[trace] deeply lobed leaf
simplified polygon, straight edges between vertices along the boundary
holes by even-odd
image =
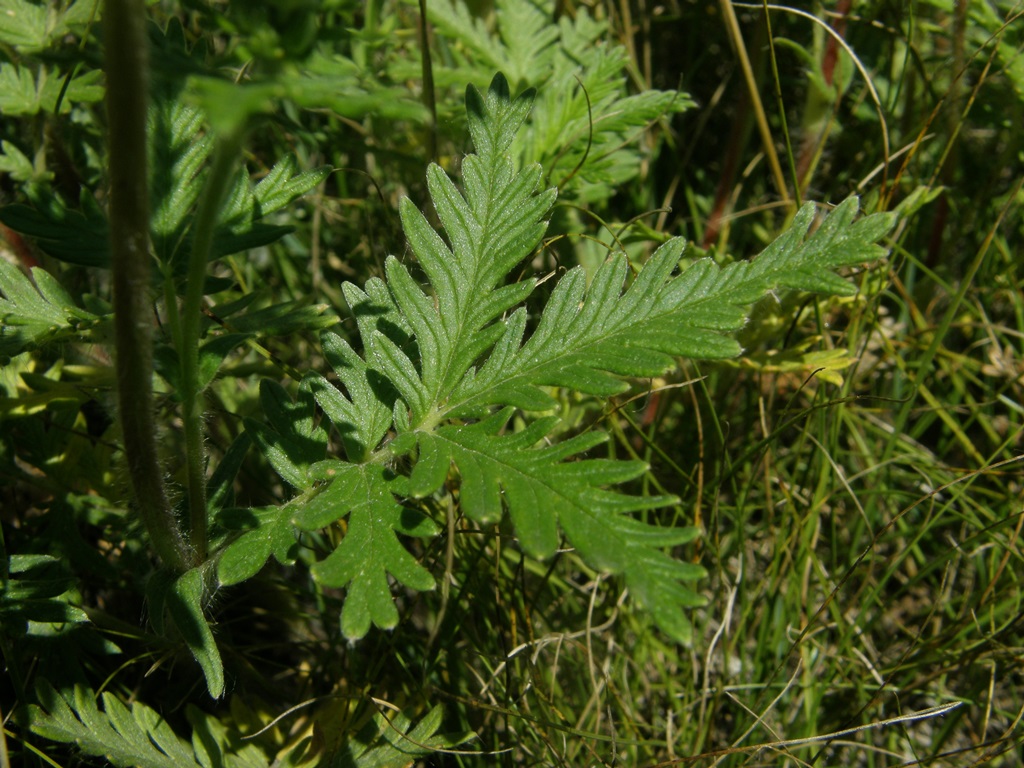
[[[754,260],[720,267],[709,259],[700,260],[679,276],[669,279],[686,246],[680,238],[670,240],[658,249],[627,289],[622,290],[629,270],[624,253],[613,254],[598,271],[588,289],[582,267],[573,268],[560,281],[550,297],[535,331],[524,343],[525,314],[519,311],[510,317],[490,359],[478,371],[470,370],[451,396],[449,406],[453,415],[474,412],[484,405],[509,404],[524,408],[549,408],[552,402],[539,387],[562,386],[604,397],[627,388],[620,376],[646,377],[660,375],[673,367],[676,356],[703,359],[734,357],[742,350],[729,333],[743,327],[748,306],[772,290],[787,289],[848,295],[857,289],[832,271],[879,258],[885,251],[875,242],[891,229],[895,219],[890,215],[874,215],[853,223],[859,207],[856,198],[850,198],[828,215],[814,234],[806,235],[816,212],[812,203],[802,207],[790,229]]]
[[[56,279],[42,268],[32,268],[31,273],[34,283],[16,267],[4,259],[0,259],[0,359],[12,357],[26,350],[68,338],[100,323],[103,319],[78,307]]]
[[[409,587],[422,591],[434,588],[434,581],[430,573],[415,561],[398,540],[396,533],[418,537],[433,536],[438,528],[425,515],[397,504],[392,486],[395,479],[392,473],[377,464],[364,466],[332,461],[318,465],[317,474],[329,483],[325,490],[302,507],[292,519],[301,528],[312,530],[325,526],[348,513],[347,533],[333,553],[313,567],[313,575],[322,585],[349,589],[341,617],[341,627],[346,637],[354,639],[364,636],[372,623],[387,630],[397,625],[398,615],[391,596],[388,574]]]
[[[460,509],[472,520],[490,524],[508,512],[523,549],[535,557],[549,557],[559,545],[561,531],[589,566],[623,576],[633,595],[673,639],[688,643],[691,631],[683,609],[704,602],[689,584],[705,575],[702,567],[667,556],[664,550],[690,541],[700,533],[693,527],[662,527],[641,522],[632,514],[677,503],[675,496],[635,496],[614,489],[648,471],[642,462],[583,457],[607,438],[596,430],[550,444],[557,417],[542,417],[517,430],[508,428],[514,409],[543,410],[555,404],[546,388],[561,387],[604,397],[628,389],[627,378],[660,375],[674,366],[677,357],[716,358],[736,356],[742,350],[731,334],[744,325],[750,305],[774,289],[850,294],[856,289],[833,271],[877,258],[884,252],[876,243],[892,226],[891,216],[872,216],[856,221],[857,200],[844,201],[812,231],[814,205],[801,208],[791,229],[754,260],[721,266],[705,258],[674,277],[686,244],[676,237],[661,246],[632,280],[625,253],[613,253],[588,284],[582,268],[570,269],[556,284],[530,334],[525,302],[536,284],[530,278],[504,286],[507,276],[539,243],[555,191],[539,192],[540,170],[535,165],[516,171],[508,153],[528,110],[532,92],[512,98],[504,77],[497,75],[486,95],[467,88],[467,112],[477,154],[464,158],[462,191],[435,165],[428,170],[428,186],[447,242],[408,200],[400,209],[409,243],[430,283],[424,288],[395,257],[386,261],[386,281],[371,279],[363,290],[349,283],[343,287],[363,344],[362,356],[337,331],[323,334],[324,349],[340,385],[313,374],[303,384],[332,422],[348,459],[309,464],[283,436],[275,442],[253,433],[281,474],[304,494],[292,521],[310,531],[347,519],[341,544],[313,570],[321,584],[348,589],[340,623],[346,637],[362,637],[372,624],[390,628],[399,619],[390,595],[389,576],[414,589],[431,589],[434,580],[402,546],[397,535],[424,537],[437,533],[436,525],[404,500],[432,497],[458,473]],[[393,469],[397,457],[412,466],[408,478]]]
[[[469,124],[478,152],[463,161],[464,195],[437,165],[428,169],[428,184],[436,210],[451,244],[445,243],[410,201],[404,200],[400,210],[408,241],[429,279],[435,295],[429,297],[421,291],[405,267],[392,257],[387,263],[388,288],[394,304],[417,339],[420,369],[390,339],[362,334],[374,360],[394,383],[411,411],[414,425],[429,417],[432,407],[446,399],[468,367],[493,344],[502,330],[491,322],[524,299],[532,288],[531,280],[498,291],[494,288],[533,250],[546,228],[543,219],[556,198],[554,190],[536,193],[541,173],[539,165],[515,172],[508,151],[531,106],[533,94],[530,90],[512,99],[505,78],[498,76],[484,97],[470,85],[466,96]]]
[[[37,703],[26,708],[33,733],[54,741],[74,744],[86,755],[101,757],[109,764],[121,768],[252,768],[269,766],[270,762],[257,746],[242,742],[240,734],[230,733],[213,717],[190,705],[187,714],[194,730],[191,742],[177,736],[162,715],[138,701],[127,706],[109,691],[100,696],[104,709],[97,706],[95,693],[81,685],[58,691],[48,682],[39,679],[35,689]]]

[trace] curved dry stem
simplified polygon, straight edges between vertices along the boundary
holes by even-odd
[[[856,68],[863,78],[877,112],[880,125],[883,150],[884,166],[887,170],[890,160],[890,148],[887,123],[885,117],[880,97],[870,78],[869,74],[857,55],[844,38],[840,35],[829,25],[810,13],[796,8],[766,3],[758,4],[737,2],[732,4],[738,7],[773,10],[791,13],[808,19],[819,26],[836,41],[851,58]],[[885,185],[886,175],[883,175],[883,188]]]

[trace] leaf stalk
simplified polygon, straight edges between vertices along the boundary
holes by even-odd
[[[208,555],[207,535],[208,517],[206,494],[206,454],[203,436],[203,402],[199,371],[199,343],[201,331],[201,310],[207,267],[212,252],[214,235],[222,203],[230,183],[235,160],[241,148],[242,133],[240,129],[218,138],[209,175],[201,197],[196,217],[193,244],[187,267],[184,301],[181,314],[180,333],[176,341],[181,367],[181,386],[182,414],[185,438],[190,540],[198,562],[204,562]]]

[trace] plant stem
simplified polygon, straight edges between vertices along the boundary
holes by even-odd
[[[190,540],[198,561],[203,563],[207,557],[206,453],[203,438],[203,410],[202,389],[199,379],[199,341],[201,329],[201,310],[207,267],[212,249],[214,233],[222,202],[229,185],[235,160],[241,147],[241,130],[219,137],[213,156],[213,162],[200,202],[194,227],[193,247],[189,259],[186,276],[185,295],[181,315],[180,334],[177,345],[181,364],[182,412],[186,447]]]
[[[109,129],[110,218],[117,384],[124,443],[137,508],[156,552],[165,563],[176,570],[188,570],[193,556],[179,529],[164,488],[158,458],[152,391],[152,315],[150,303],[151,261],[149,250],[149,217],[147,163],[147,48],[144,0],[107,0],[104,16],[106,42],[107,105]]]
[[[10,764],[6,745],[6,741],[3,728],[0,726],[0,768],[10,768]],[[5,722],[3,719],[3,712],[0,708],[0,723]]]
[[[772,173],[780,198],[787,203],[791,203],[785,180],[775,148],[774,142],[761,100],[756,79],[739,26],[732,0],[720,0],[720,6],[728,34],[734,46],[745,81],[762,141],[762,145]]]
[[[436,100],[430,46],[430,30],[428,25],[427,0],[419,0],[420,19],[419,30],[420,38],[423,91],[423,101],[430,113],[430,120],[426,135],[428,156],[432,162],[437,160],[437,115]]]

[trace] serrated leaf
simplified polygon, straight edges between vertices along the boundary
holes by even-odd
[[[676,278],[668,278],[683,252],[683,240],[669,240],[657,250],[631,285],[622,290],[629,266],[623,254],[614,254],[598,271],[587,290],[581,268],[572,269],[559,281],[532,336],[522,343],[523,320],[510,318],[495,351],[501,353],[464,380],[450,400],[455,413],[502,401],[495,397],[510,388],[550,385],[568,386],[590,394],[607,395],[626,387],[607,376],[655,376],[672,368],[675,356],[711,359],[738,356],[741,347],[726,332],[738,330],[745,319],[748,306],[776,288],[850,295],[857,290],[847,281],[834,274],[833,270],[879,258],[885,252],[875,241],[892,228],[894,217],[880,213],[853,223],[859,204],[851,197],[825,218],[815,233],[807,234],[816,210],[811,203],[802,207],[790,229],[752,261],[719,267],[708,259],[700,260]]]
[[[206,162],[213,148],[213,139],[203,133],[203,115],[179,99],[162,98],[156,100],[149,111],[150,159],[151,168],[150,203],[152,212],[150,221],[151,239],[155,254],[160,261],[170,263],[182,258],[179,254],[186,248],[185,238],[190,214],[197,202],[203,185],[202,176]]]
[[[225,547],[218,562],[217,576],[220,584],[225,586],[239,583],[250,578],[260,571],[271,556],[284,565],[293,565],[296,556],[297,540],[291,518],[294,506],[286,505],[281,507],[241,510],[226,510],[218,516],[218,521],[226,527],[235,529],[243,527],[252,529],[245,532]]]
[[[425,417],[430,398],[430,394],[421,380],[419,372],[407,354],[382,333],[376,332],[367,341],[367,350],[376,370],[380,371],[386,380],[390,382],[418,419]]]
[[[340,434],[347,455],[352,462],[365,462],[371,450],[375,449],[391,425],[393,408],[398,394],[389,382],[374,378],[369,367],[336,332],[325,332],[321,337],[324,354],[345,388],[347,395],[319,375],[309,375],[309,386],[317,401]]]
[[[407,716],[400,713],[389,718],[379,713],[345,744],[332,763],[335,768],[404,768],[412,764],[415,759],[437,750],[451,749],[475,737],[473,733],[437,734],[443,718],[443,707],[436,706],[414,726]]]
[[[160,261],[173,265],[180,275],[191,247],[191,224],[213,140],[205,131],[203,114],[174,95],[161,93],[155,99],[149,115],[151,174],[151,236],[155,254]],[[283,160],[259,184],[253,184],[243,170],[239,174],[215,235],[211,255],[215,258],[272,243],[292,231],[291,227],[265,223],[261,218],[291,202],[315,187],[330,171],[325,167],[295,174],[295,161]],[[83,189],[80,211],[72,210],[55,194],[38,195],[32,199],[34,206],[12,205],[0,209],[0,220],[12,229],[39,239],[42,250],[61,261],[87,266],[109,265],[108,227],[106,217],[88,191]],[[41,72],[37,79],[27,69],[4,63],[0,64],[0,108],[6,114],[29,114],[54,109],[64,81],[52,73]],[[94,101],[102,97],[101,72],[97,70],[70,81],[61,109],[70,110],[72,101]],[[168,25],[168,37],[177,29],[181,26]]]
[[[318,186],[331,172],[331,167],[325,166],[302,172],[298,171],[296,162],[291,158],[286,158],[274,165],[264,178],[258,183],[253,191],[255,204],[254,217],[259,218],[266,216],[289,205]]]
[[[9,116],[22,115],[35,115],[41,112],[54,114],[59,107],[61,113],[68,113],[76,102],[92,103],[103,99],[104,92],[101,84],[102,73],[97,69],[69,80],[65,89],[65,76],[57,71],[41,67],[33,74],[28,67],[0,62],[0,111]]]
[[[34,207],[18,204],[0,207],[0,221],[13,230],[37,239],[40,248],[47,254],[67,263],[91,267],[107,267],[110,261],[109,244],[109,229],[106,217],[93,198],[83,189],[79,210],[70,209],[58,194],[47,194],[33,200]]]
[[[682,92],[649,90],[628,96],[627,74],[632,58],[624,46],[613,42],[606,22],[593,19],[584,7],[554,19],[548,7],[533,0],[494,0],[494,13],[485,20],[474,15],[472,7],[455,0],[439,0],[430,3],[427,10],[436,34],[448,40],[447,61],[435,63],[435,79],[440,83],[469,81],[483,84],[495,69],[505,73],[514,87],[534,86],[540,90],[530,120],[517,149],[522,166],[538,163],[545,169],[545,178],[558,184],[562,196],[588,203],[602,203],[640,174],[651,149],[637,140],[650,124],[666,115],[692,107],[694,102]]]
[[[103,705],[102,711],[98,706],[96,694],[79,684],[59,692],[46,680],[38,679],[35,688],[36,702],[25,709],[33,733],[53,741],[73,744],[85,754],[103,758],[107,764],[122,768],[266,768],[270,763],[256,746],[242,742],[241,734],[229,731],[214,718],[189,705],[186,716],[194,728],[191,742],[178,736],[163,716],[136,700],[126,707],[112,693],[104,692],[99,698]]]
[[[20,0],[4,0],[0,5],[0,42],[18,48],[33,50],[43,47],[47,41],[47,11],[45,7]]]
[[[12,357],[27,349],[77,336],[85,328],[99,324],[100,318],[78,307],[55,279],[41,268],[33,268],[32,273],[36,286],[17,267],[0,258],[0,357]]]
[[[524,551],[539,558],[553,554],[563,532],[589,566],[623,576],[634,597],[673,639],[688,643],[691,631],[683,609],[704,603],[689,584],[705,575],[702,567],[672,558],[664,550],[693,540],[700,532],[693,527],[661,527],[638,521],[633,514],[675,503],[674,496],[633,496],[614,489],[648,470],[642,462],[583,457],[607,438],[596,430],[551,443],[559,418],[551,416],[512,429],[508,425],[514,408],[545,410],[555,404],[546,387],[561,387],[602,397],[626,390],[629,377],[651,377],[671,369],[678,357],[727,358],[742,351],[732,334],[745,325],[751,305],[773,290],[855,292],[834,270],[874,259],[885,253],[876,243],[894,223],[889,215],[856,219],[856,199],[841,204],[811,232],[816,212],[812,204],[799,210],[793,226],[753,261],[720,266],[705,258],[674,277],[686,243],[677,238],[663,243],[634,277],[624,253],[613,253],[589,281],[581,268],[570,269],[558,282],[528,335],[528,312],[520,305],[535,287],[531,278],[503,286],[509,272],[535,249],[543,234],[554,191],[538,191],[540,172],[536,165],[517,171],[508,154],[529,109],[532,93],[512,98],[506,80],[498,74],[484,96],[470,85],[465,102],[477,153],[464,158],[461,190],[436,166],[428,170],[428,185],[444,238],[408,200],[400,205],[409,246],[428,278],[426,286],[407,264],[389,257],[385,281],[371,278],[364,291],[348,283],[342,287],[364,347],[362,356],[335,332],[323,338],[342,387],[314,375],[306,380],[340,436],[350,462],[331,460],[300,467],[286,443],[264,441],[264,450],[285,478],[299,476],[302,495],[292,520],[301,528],[314,530],[348,517],[341,546],[312,569],[321,584],[348,588],[340,622],[347,637],[362,637],[372,624],[390,628],[397,620],[387,575],[421,590],[433,583],[395,536],[433,534],[434,523],[401,505],[404,498],[431,496],[449,481],[457,467],[459,507],[470,519],[490,524],[507,512]],[[412,463],[408,478],[389,467]]]
[[[245,419],[246,430],[267,457],[276,471],[291,485],[298,490],[311,488],[313,481],[309,474],[310,466],[325,458],[328,436],[316,417],[314,397],[308,381],[300,384],[297,399],[293,401],[281,386],[273,381],[265,379],[260,382],[260,400],[267,422],[263,423],[252,419]]]
[[[459,192],[439,167],[428,170],[428,182],[437,212],[451,241],[449,246],[429,225],[422,213],[406,200],[401,207],[402,220],[411,247],[429,277],[435,294],[428,298],[415,283],[406,268],[393,258],[386,263],[392,305],[416,338],[421,365],[419,371],[391,336],[385,333],[369,334],[360,326],[372,363],[392,382],[410,408],[413,425],[429,417],[427,405],[444,401],[468,368],[496,342],[502,330],[492,322],[528,294],[532,286],[528,280],[514,288],[494,290],[509,271],[532,251],[545,229],[544,217],[555,200],[554,189],[539,193],[540,167],[532,166],[517,172],[506,153],[528,112],[533,96],[529,90],[512,99],[505,79],[498,74],[485,95],[469,85],[466,96],[470,125],[479,152],[463,160],[465,194]]]
[[[679,608],[702,604],[704,600],[680,582],[702,578],[704,569],[668,558],[659,548],[689,541],[697,535],[696,529],[659,528],[638,522],[627,513],[662,507],[677,500],[668,496],[631,496],[606,489],[640,476],[648,468],[641,462],[573,458],[607,439],[603,434],[591,432],[551,445],[536,445],[558,421],[553,418],[541,419],[517,434],[499,434],[512,412],[508,410],[472,426],[443,426],[433,433],[421,435],[420,443],[434,468],[449,461],[458,466],[461,477],[461,507],[467,515],[482,522],[495,521],[506,507],[520,542],[529,554],[543,559],[553,554],[559,543],[559,524],[586,562],[608,572],[625,574],[628,584],[635,585],[643,603],[655,613],[664,629],[669,629],[677,640],[687,642],[686,621]],[[430,486],[424,482],[417,488],[421,493]],[[435,468],[433,481],[440,475]]]
[[[41,103],[41,95],[38,91],[35,79],[30,71],[26,68],[7,63],[0,63],[0,112],[9,116],[37,114],[42,108]]]
[[[179,755],[170,756],[147,738],[139,738],[138,734],[142,727],[132,728],[126,725],[122,704],[112,719],[106,712],[97,709],[93,693],[76,684],[70,695],[58,693],[47,681],[40,679],[36,685],[36,696],[39,706],[32,705],[27,709],[33,732],[50,740],[74,744],[86,754],[101,756],[111,764],[120,768],[172,768],[197,764],[193,760],[181,761]],[[137,701],[131,709],[135,714],[149,709]],[[105,706],[110,706],[112,697],[103,697]],[[122,730],[115,726],[116,719],[120,721]]]
[[[182,271],[191,246],[191,224],[205,174],[205,165],[212,151],[214,140],[206,131],[206,120],[203,112],[177,98],[166,95],[157,99],[150,113],[149,124],[152,166],[151,199],[154,212],[151,221],[152,239],[158,259]],[[236,177],[220,213],[211,251],[213,259],[269,244],[291,232],[294,228],[262,222],[263,217],[291,203],[318,185],[331,170],[325,167],[297,173],[296,162],[290,158],[279,161],[259,183],[254,184],[243,170]],[[241,107],[229,98],[224,105],[238,117]],[[237,85],[232,92],[237,95]]]
[[[77,28],[100,22],[105,7],[94,0],[73,0],[58,16],[55,24],[51,32],[51,37],[63,36],[69,33],[73,33]]]
[[[425,537],[436,534],[438,528],[421,513],[401,506],[394,497],[389,471],[378,465],[355,465],[337,462],[317,468],[321,477],[333,477],[331,485],[296,511],[294,522],[301,528],[313,530],[348,515],[347,532],[338,548],[324,560],[312,566],[314,578],[323,585],[348,588],[341,616],[341,627],[346,638],[357,639],[365,635],[371,624],[387,630],[397,624],[398,614],[392,600],[388,574],[412,589],[423,591],[434,588],[434,579],[399,542],[396,532],[409,536]]]
[[[508,69],[509,62],[501,47],[495,44],[483,20],[474,16],[471,7],[465,4],[451,0],[442,0],[438,2],[430,3],[427,8],[431,24],[441,33],[452,39],[460,41],[463,47],[469,48],[487,67],[491,71]]]
[[[22,0],[0,0],[0,42],[18,49],[23,53],[34,53],[42,50],[71,31],[71,27],[86,23],[92,18],[98,21],[101,15],[102,8],[93,0],[79,0],[70,4],[58,13],[42,4],[32,3]]]
[[[534,447],[558,422],[553,418],[540,419],[522,432],[509,435],[499,434],[512,412],[507,409],[484,421],[470,426],[443,426],[434,433],[421,436],[420,443],[428,453],[432,452],[457,465],[461,476],[461,507],[469,517],[482,522],[496,522],[506,506],[520,541],[528,553],[539,558],[551,556],[558,546],[558,519],[575,508],[590,508],[595,516],[654,508],[674,501],[671,497],[630,497],[606,493],[601,489],[605,485],[635,478],[647,469],[639,462],[605,462],[593,459],[565,463],[563,459],[583,452],[608,438],[601,433],[593,432],[553,445]]]
[[[3,140],[0,144],[0,171],[9,175],[14,180],[23,183],[27,182],[38,183],[51,180],[54,173],[36,167],[32,160],[25,155],[18,147],[9,141]]]

